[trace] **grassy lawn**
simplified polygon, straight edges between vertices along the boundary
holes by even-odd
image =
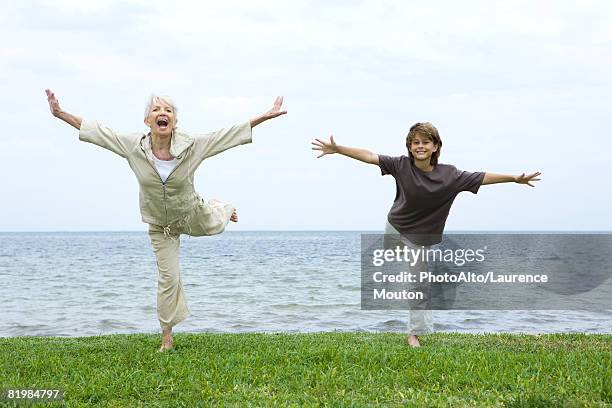
[[[421,337],[423,347],[415,349],[406,347],[405,335],[385,333],[332,333],[305,334],[175,334],[175,351],[157,354],[160,336],[147,334],[117,335],[80,338],[50,338],[40,337],[0,338],[0,388],[63,388],[65,392],[64,406],[161,406],[331,406],[506,407],[612,407],[611,377],[612,335],[555,334],[538,336],[501,334],[474,335],[470,334],[438,333]]]

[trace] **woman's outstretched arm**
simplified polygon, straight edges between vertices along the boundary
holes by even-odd
[[[279,116],[287,113],[287,111],[281,111],[281,107],[283,102],[283,96],[277,97],[273,106],[270,110],[263,114],[254,118],[250,119],[250,124],[252,128],[260,124],[265,121]]]
[[[90,120],[84,120],[80,117],[71,114],[62,110],[56,97],[52,91],[46,88],[46,92],[51,113],[56,117],[62,120],[79,130],[79,140],[95,144],[111,151],[125,158],[139,141],[141,135],[132,135],[118,134],[111,129],[101,125],[98,122]]]
[[[59,102],[54,93],[51,90],[47,89],[45,90],[47,97],[48,101],[50,110],[52,115],[64,121],[72,126],[78,130],[80,130],[82,122],[82,118],[71,114],[62,110],[59,104]]]
[[[239,124],[210,133],[202,135],[196,135],[195,142],[194,154],[199,160],[196,165],[206,158],[213,156],[236,146],[252,142],[252,128],[267,120],[286,114],[288,111],[281,111],[281,107],[283,102],[283,96],[277,97],[273,106],[270,110],[261,115]]]
[[[539,172],[535,172],[531,174],[527,174],[523,173],[517,176],[511,175],[506,175],[491,173],[486,172],[482,184],[483,185],[501,183],[513,182],[521,184],[526,184],[534,188],[534,186],[531,182],[540,180],[540,178],[536,178],[542,174]]]
[[[312,143],[312,150],[318,150],[322,153],[316,158],[319,158],[325,155],[330,154],[338,153],[351,158],[370,164],[379,165],[379,155],[368,150],[359,148],[337,145],[332,135],[330,137],[330,141],[326,142],[316,138]]]

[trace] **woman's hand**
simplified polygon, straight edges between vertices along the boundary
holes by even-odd
[[[281,107],[283,102],[283,96],[278,96],[275,101],[273,107],[267,112],[263,115],[265,119],[263,120],[266,120],[274,118],[287,113],[287,111],[281,111]]]
[[[285,110],[281,110],[282,105],[283,101],[283,96],[278,96],[275,101],[273,107],[269,111],[258,117],[250,119],[251,124],[251,128],[252,128],[265,121],[285,114],[288,112]]]
[[[534,185],[530,183],[533,181],[540,181],[540,178],[535,178],[541,175],[541,173],[540,172],[536,172],[531,174],[525,175],[527,174],[523,173],[519,176],[516,176],[515,181],[516,183],[521,184],[526,184],[532,187],[534,187]]]
[[[71,114],[62,110],[59,104],[59,102],[54,93],[51,90],[47,89],[45,91],[46,93],[50,110],[53,116],[58,118],[64,121],[72,126],[78,130],[80,129],[83,120],[79,117]]]
[[[319,158],[327,154],[331,154],[338,153],[338,147],[334,139],[332,134],[330,137],[330,142],[326,142],[319,139],[314,139],[316,140],[310,143],[313,145],[312,150],[318,150],[322,152],[317,158]]]
[[[45,90],[47,97],[48,101],[50,110],[53,116],[58,117],[61,112],[61,110],[58,99],[56,98],[54,93],[51,90],[47,89]]]

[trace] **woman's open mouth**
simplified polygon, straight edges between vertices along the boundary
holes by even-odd
[[[164,130],[167,128],[168,124],[168,120],[165,118],[160,118],[158,119],[157,119],[156,123],[160,129]]]

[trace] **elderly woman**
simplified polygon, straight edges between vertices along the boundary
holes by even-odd
[[[90,120],[84,120],[61,109],[57,98],[51,90],[46,90],[49,106],[52,114],[79,130],[79,139],[105,148],[126,159],[137,177],[140,188],[140,209],[143,222],[149,224],[149,233],[159,272],[158,279],[157,310],[162,332],[161,352],[173,348],[172,328],[190,315],[182,286],[179,267],[179,238],[182,233],[192,236],[206,236],[222,233],[229,221],[238,221],[236,210],[232,205],[215,200],[206,201],[194,191],[194,173],[203,160],[233,147],[252,142],[252,128],[265,121],[286,114],[281,109],[283,97],[277,98],[272,109],[262,115],[226,129],[203,135],[190,135],[177,129],[177,107],[170,98],[152,95],[146,107],[144,121],[151,131],[147,134],[121,134]]]

